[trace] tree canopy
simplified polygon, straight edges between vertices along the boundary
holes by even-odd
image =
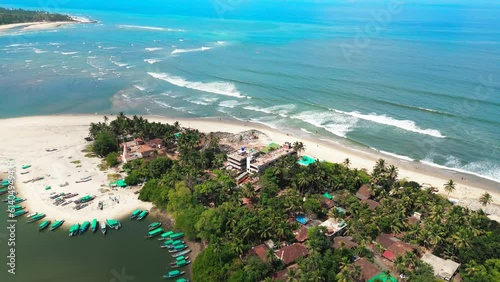
[[[74,19],[67,15],[60,14],[54,13],[50,13],[43,11],[35,11],[20,9],[8,9],[0,7],[0,25],[19,23],[35,22],[39,22],[43,21],[47,22],[66,21],[74,21]]]

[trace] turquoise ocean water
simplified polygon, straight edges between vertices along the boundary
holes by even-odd
[[[99,20],[97,24],[74,25],[51,31],[22,32],[17,30],[0,36],[0,117],[64,113],[125,112],[129,114],[155,114],[177,117],[216,117],[249,120],[285,130],[289,130],[355,146],[368,147],[404,158],[476,174],[500,182],[500,4],[496,1],[329,1],[222,1],[126,1],[31,1],[3,1],[5,6],[29,7],[73,14]]]

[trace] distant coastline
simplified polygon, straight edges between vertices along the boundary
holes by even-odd
[[[20,29],[23,31],[36,30],[51,29],[70,24],[83,23],[96,23],[97,21],[81,17],[79,17],[63,14],[49,13],[41,11],[35,11],[19,9],[6,9],[0,7],[0,32],[9,31],[13,29]]]

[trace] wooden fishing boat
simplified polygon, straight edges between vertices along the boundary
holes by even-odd
[[[18,210],[20,211],[15,211],[12,216],[14,218],[21,216],[29,212],[24,210]]]
[[[103,235],[106,235],[107,229],[106,227],[106,223],[102,222],[101,223],[101,231]]]
[[[190,262],[189,260],[180,260],[182,261],[178,261],[174,266],[171,267],[174,268],[179,268],[187,265],[191,263]]]
[[[137,219],[139,221],[146,217],[147,216],[149,212],[147,210],[143,210],[138,216]]]
[[[186,245],[182,244],[181,245],[177,245],[172,248],[168,250],[168,252],[173,253],[179,252],[184,250],[188,248]]]
[[[137,217],[141,212],[141,210],[139,209],[137,209],[133,211],[130,217],[130,219],[133,219]]]
[[[191,250],[189,249],[188,249],[172,254],[172,257],[175,258],[181,256],[183,256],[191,252]]]
[[[25,207],[18,205],[11,205],[13,206],[8,206],[7,211],[8,212],[14,212],[25,209]]]
[[[169,239],[169,236],[175,233],[172,231],[168,231],[166,232],[162,234],[161,233],[161,238],[157,239],[160,240],[165,240]]]
[[[187,256],[181,256],[177,257],[175,261],[170,263],[170,266],[173,266],[177,264],[177,262],[184,260],[188,260],[190,258]]]
[[[85,179],[81,180],[83,179],[77,180],[76,179],[75,183],[80,183],[87,182],[92,180],[92,178],[87,178],[89,179]]]
[[[185,244],[186,243],[182,240],[176,240],[171,244],[165,246],[170,249],[171,249],[175,247],[176,246]]]
[[[46,220],[42,222],[39,226],[39,231],[40,231],[48,227],[51,222],[50,220]]]
[[[169,238],[174,240],[179,239],[184,237],[184,233],[183,232],[179,232],[171,235],[170,236]]]
[[[57,221],[57,220],[51,225],[50,230],[51,231],[52,231],[58,228],[63,225],[63,224],[65,221],[66,220],[61,220]]]
[[[69,230],[69,236],[73,236],[78,234],[79,232],[80,226],[81,225],[77,223],[77,224],[72,225]]]
[[[118,220],[106,219],[106,222],[109,227],[117,230],[121,227],[121,223]]]
[[[44,218],[46,215],[42,213],[34,215],[31,219],[26,222],[29,223],[35,222]]]
[[[168,273],[168,274],[163,276],[163,277],[169,279],[167,278],[172,278],[180,276],[186,273],[184,272],[186,271],[173,270]]]
[[[157,229],[150,231],[146,237],[147,238],[151,238],[159,235],[163,232],[162,228],[157,228]]]
[[[79,234],[83,234],[88,229],[90,225],[90,222],[89,221],[85,221],[80,227],[79,232]]]
[[[160,222],[155,222],[151,223],[149,226],[148,224],[148,229],[151,230],[155,229],[161,226],[163,224]]]
[[[93,219],[91,224],[91,228],[92,232],[94,232],[95,233],[98,227],[98,223],[97,219]]]

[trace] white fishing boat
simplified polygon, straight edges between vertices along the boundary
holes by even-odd
[[[101,231],[103,235],[107,235],[106,234],[107,229],[106,224],[105,222],[101,222],[100,227],[101,225]]]
[[[26,217],[29,218],[30,218],[38,214],[37,212],[30,214]]]

